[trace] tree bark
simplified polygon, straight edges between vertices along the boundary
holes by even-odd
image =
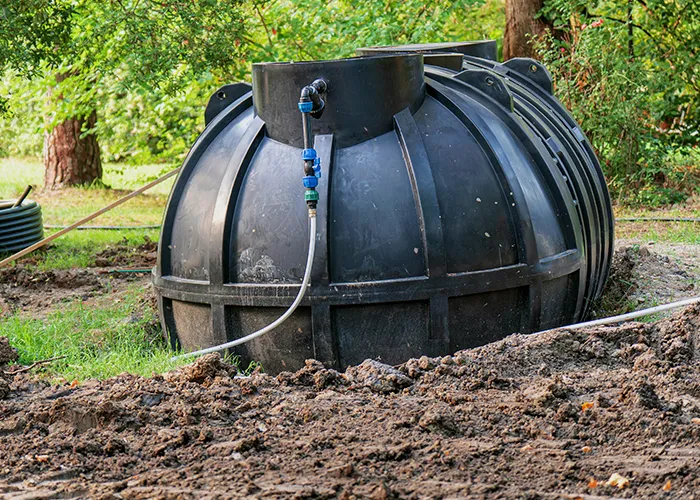
[[[544,0],[506,0],[506,24],[504,36],[503,53],[503,59],[506,60],[516,57],[535,57],[535,52],[531,43],[532,38],[544,34],[547,29],[552,27],[544,18],[536,18],[537,13],[543,8]]]
[[[64,187],[89,184],[102,178],[102,167],[99,147],[96,135],[92,133],[84,135],[83,129],[92,129],[96,122],[96,113],[94,109],[88,116],[70,118],[58,124],[49,132],[45,134],[43,157],[45,169],[44,189],[56,189]],[[57,75],[57,82],[62,81],[67,75]],[[48,97],[51,98],[51,90]]]

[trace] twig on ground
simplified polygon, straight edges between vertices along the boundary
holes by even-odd
[[[6,375],[13,375],[26,372],[31,370],[36,367],[42,365],[58,360],[63,359],[67,357],[66,355],[61,355],[63,356],[59,356],[37,361],[28,366],[22,368],[14,371],[2,371]]]

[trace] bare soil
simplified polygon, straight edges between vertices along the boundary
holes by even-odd
[[[104,250],[98,253],[95,258],[95,265],[98,267],[105,267],[140,268],[149,269],[155,266],[157,258],[157,243],[145,236],[144,243],[136,247],[130,246],[126,240],[123,241],[116,245],[110,245]]]
[[[700,294],[700,247],[693,245],[668,245],[664,244],[646,245],[634,245],[624,240],[618,242],[614,256],[610,276],[602,297],[597,303],[593,313],[593,317],[605,317],[672,302]]]
[[[176,371],[149,379],[128,375],[75,387],[51,387],[22,373],[9,382],[10,391],[0,405],[0,493],[6,498],[279,498],[488,498],[608,498],[699,498],[700,473],[700,308],[694,307],[654,324],[638,323],[569,332],[560,330],[534,336],[516,335],[490,345],[440,358],[420,358],[394,368],[371,360],[339,374],[312,360],[300,372],[237,378],[235,369],[212,354]],[[621,475],[617,486],[605,484],[615,474]]]
[[[393,368],[372,360],[339,373],[311,360],[297,373],[239,375],[215,354],[168,374],[146,378],[126,374],[104,381],[92,381],[79,385],[52,386],[30,374],[2,375],[6,389],[0,400],[0,497],[7,498],[392,498],[665,498],[700,499],[700,305],[653,323],[635,323],[576,331],[557,330],[537,335],[514,335],[496,343],[441,358],[419,358]],[[11,357],[11,349],[0,341],[0,351]],[[642,269],[635,260],[631,275]]]
[[[120,293],[135,282],[147,289],[150,285],[150,273],[123,272],[127,270],[144,270],[152,268],[156,261],[157,243],[147,239],[144,243],[136,247],[130,246],[125,242],[110,246],[95,255],[95,267],[63,270],[37,271],[34,261],[30,260],[9,268],[0,269],[0,316],[17,311],[33,317],[43,317],[61,304],[77,300],[88,302],[102,295]]]

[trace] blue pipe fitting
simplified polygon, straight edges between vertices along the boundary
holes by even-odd
[[[321,165],[320,158],[316,158],[314,161],[313,169],[316,177],[320,178],[322,177],[321,170]]]
[[[308,189],[312,189],[318,186],[318,178],[315,176],[306,176],[304,177],[303,178],[303,185]]]
[[[313,109],[313,102],[309,101],[307,102],[299,102],[298,105],[299,110],[303,113],[308,113],[312,111]]]
[[[316,150],[312,148],[307,148],[309,149],[304,149],[302,152],[302,159],[305,161],[314,161],[317,159],[317,155]]]

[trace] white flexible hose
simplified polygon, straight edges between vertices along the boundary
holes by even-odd
[[[668,310],[678,308],[696,303],[700,303],[700,296],[686,299],[625,314],[584,322],[543,331],[538,333],[560,329],[569,330],[573,330],[596,326],[618,323]]]
[[[257,331],[239,339],[216,346],[176,356],[171,359],[174,361],[220,351],[246,343],[260,336],[273,330],[279,326],[290,317],[301,302],[306,292],[310,281],[316,243],[316,230],[317,226],[315,214],[310,214],[309,243],[309,247],[305,272],[300,289],[294,301],[284,314],[275,321],[267,326]]]

